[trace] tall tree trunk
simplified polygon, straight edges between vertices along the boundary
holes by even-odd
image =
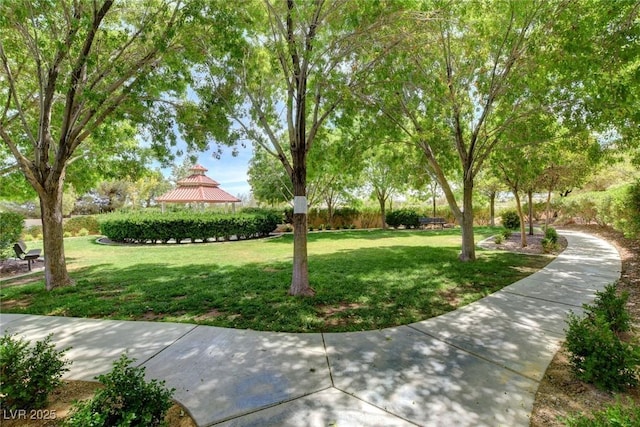
[[[298,145],[292,151],[293,162],[292,179],[294,194],[294,211],[293,216],[294,238],[292,283],[289,290],[289,294],[295,296],[312,296],[316,294],[309,284],[307,242],[308,229],[307,218],[306,183],[306,158],[304,149]]]
[[[436,196],[434,191],[434,194],[432,196],[432,216],[435,217],[436,217]]]
[[[526,225],[522,208],[521,202],[517,188],[512,190],[515,198],[517,211],[520,221],[521,246],[523,248],[527,246],[526,229]]]
[[[386,200],[387,198],[384,192],[380,192],[376,191],[377,198],[380,206],[381,219],[382,225],[382,230],[387,229],[386,218]]]
[[[294,238],[293,265],[292,282],[289,290],[289,294],[295,296],[312,296],[316,293],[309,285],[308,263],[307,242],[307,214],[295,213],[293,215]]]
[[[495,191],[491,191],[489,196],[490,200],[490,226],[493,227],[495,226],[495,203],[496,193]]]
[[[532,190],[528,190],[528,206],[529,226],[529,235],[533,235],[534,234],[533,223],[533,214],[534,212],[533,207]]]
[[[461,214],[462,246],[462,250],[459,259],[462,261],[473,261],[476,259],[475,252],[474,227],[473,205],[472,201],[473,191],[473,179],[465,178],[464,182],[463,197],[463,210]]]
[[[552,191],[551,187],[550,189],[549,187],[548,191],[545,210],[546,210],[545,215],[545,231],[547,227],[548,228],[550,221],[550,210],[551,212],[550,206],[550,202]]]
[[[45,287],[49,291],[55,288],[74,284],[67,271],[65,256],[64,252],[62,199],[63,187],[62,183],[56,182],[52,185],[58,188],[45,188],[43,192],[39,194],[42,221],[43,225],[43,236],[45,275]]]

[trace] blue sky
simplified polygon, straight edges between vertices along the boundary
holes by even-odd
[[[221,188],[232,195],[249,195],[251,190],[247,176],[248,164],[252,156],[252,147],[249,145],[244,148],[238,145],[238,155],[234,157],[232,154],[232,149],[228,147],[222,147],[222,154],[219,159],[215,158],[212,154],[216,148],[199,154],[197,163],[208,169],[206,175],[219,183]],[[162,170],[166,177],[171,174],[171,168],[167,168]],[[179,158],[178,163],[183,161]]]
[[[203,153],[198,156],[198,163],[208,169],[207,176],[220,183],[220,187],[229,193],[235,195],[248,195],[251,190],[247,177],[248,164],[252,156],[252,147],[248,146],[245,148],[238,146],[238,156],[232,156],[232,149],[224,146],[221,157],[217,159],[209,152]]]

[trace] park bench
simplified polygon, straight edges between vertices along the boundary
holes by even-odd
[[[21,240],[15,243],[13,247],[17,258],[22,260],[26,260],[28,263],[28,268],[31,272],[31,264],[32,260],[38,259],[41,253],[41,249],[33,249],[28,251],[24,242]]]
[[[423,217],[419,218],[419,220],[421,228],[426,228],[432,226],[432,227],[438,225],[443,229],[446,223],[447,225],[447,221],[443,218],[437,217]]]

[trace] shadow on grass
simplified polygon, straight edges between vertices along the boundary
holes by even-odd
[[[430,235],[451,236],[460,236],[460,229],[449,229],[438,230],[430,229],[410,229],[406,230],[402,229],[398,230],[392,229],[383,230],[379,229],[336,230],[320,231],[309,232],[308,237],[308,242],[323,241],[328,241],[349,239],[372,240],[382,240],[391,237],[399,237],[408,238],[427,233]],[[293,241],[293,233],[288,233],[268,240],[271,243],[282,243],[291,244]]]
[[[382,248],[365,248],[309,257],[310,283],[316,291],[315,298],[294,298],[287,295],[291,277],[291,262],[254,263],[237,266],[222,266],[211,263],[190,264],[177,267],[161,263],[149,263],[120,268],[110,265],[96,265],[76,270],[71,274],[77,282],[76,286],[46,292],[41,281],[28,285],[1,289],[2,311],[52,315],[139,320],[163,320],[262,330],[301,332],[370,330],[410,323],[438,315],[483,297],[529,274],[549,262],[549,258],[516,255],[508,253],[481,253],[475,263],[460,263],[457,259],[458,249],[453,247],[427,247],[393,246]]]

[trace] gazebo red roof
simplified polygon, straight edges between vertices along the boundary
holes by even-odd
[[[178,203],[188,203],[192,202],[209,203],[231,203],[240,202],[240,200],[220,188],[219,183],[204,174],[208,170],[199,164],[190,169],[193,173],[189,176],[179,181],[176,189],[172,190],[155,199],[159,202]]]

